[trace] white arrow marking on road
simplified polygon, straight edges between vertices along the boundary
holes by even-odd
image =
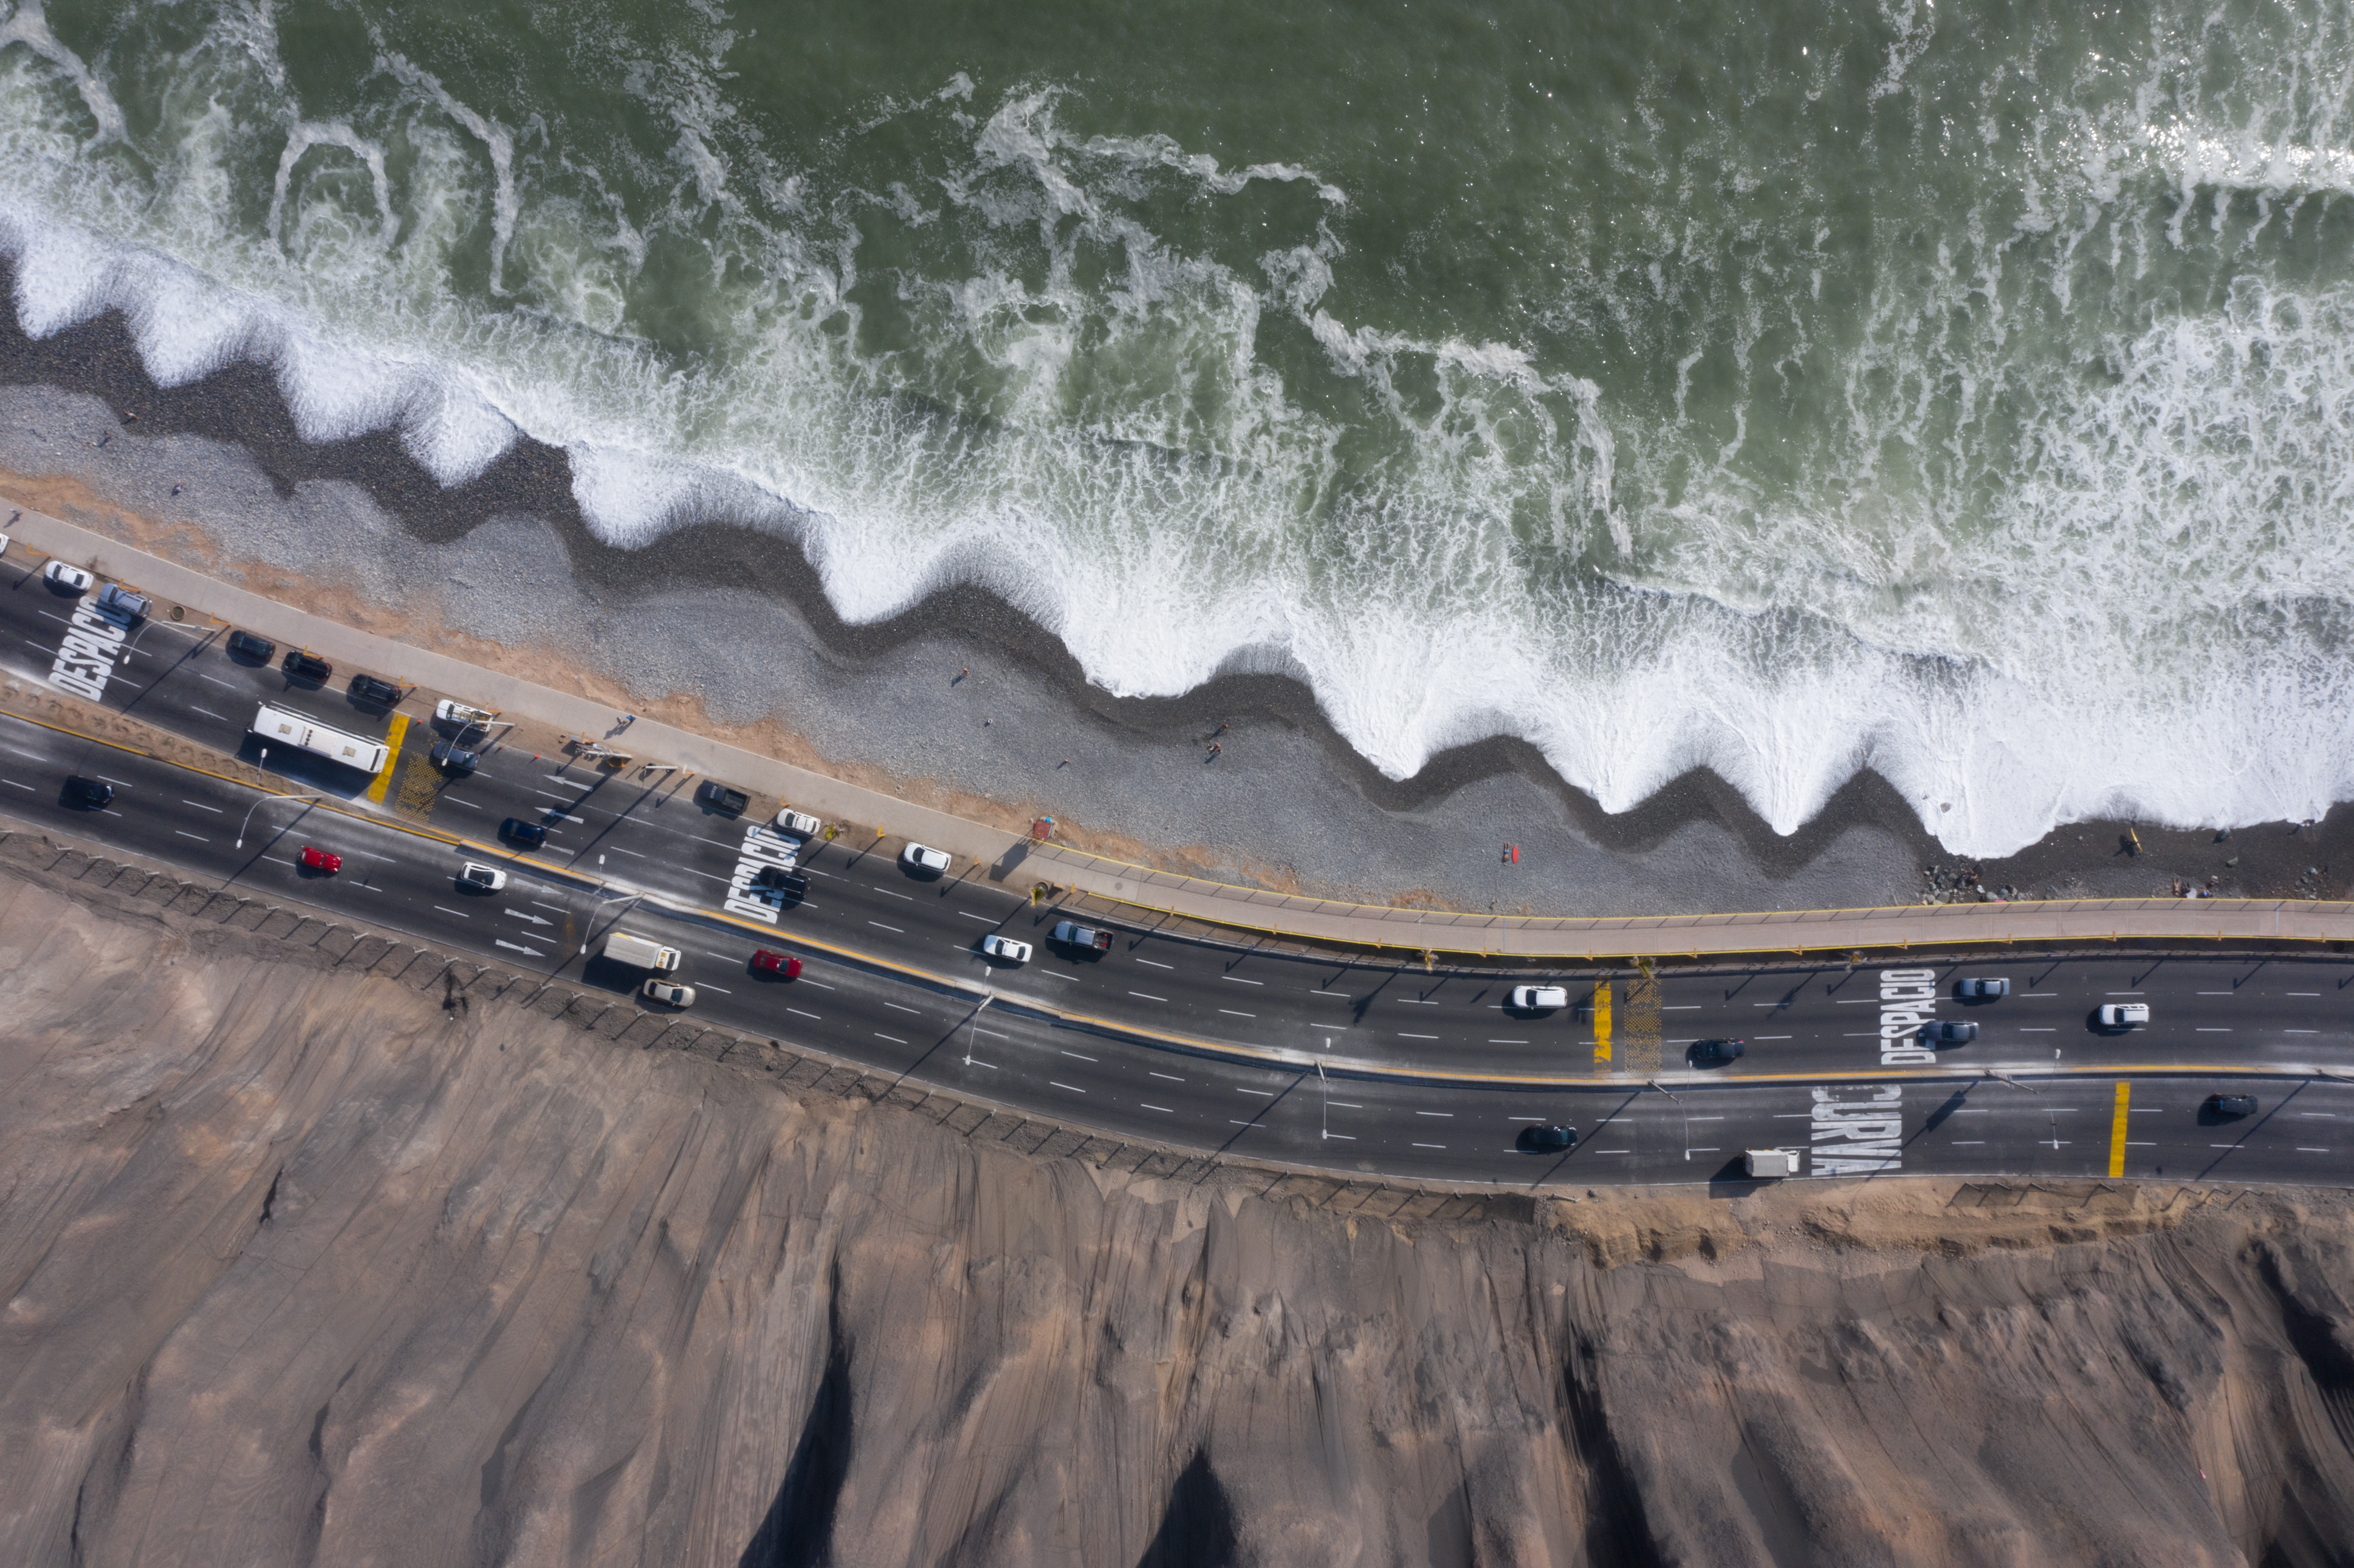
[[[511,910],[507,912],[513,916],[540,926],[550,926],[553,922],[543,917]]]
[[[494,946],[535,957],[545,956],[537,949],[508,942],[503,939],[494,939]]]

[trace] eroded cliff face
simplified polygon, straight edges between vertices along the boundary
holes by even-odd
[[[1804,1184],[1733,1201],[1681,1193],[1490,1203],[1456,1219],[1380,1219],[1403,1195],[1356,1193],[1319,1205],[1250,1171],[1178,1181],[963,1137],[920,1107],[822,1095],[696,1052],[639,1048],[526,1008],[348,971],[327,958],[17,864],[0,869],[0,1559],[12,1563],[1280,1564],[2345,1563],[2354,1542],[2354,1337],[2347,1296],[2354,1213],[2338,1193]]]

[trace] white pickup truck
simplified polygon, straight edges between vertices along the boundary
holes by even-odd
[[[602,956],[617,963],[663,973],[676,972],[683,959],[680,950],[660,945],[643,938],[615,930],[608,936],[601,949]]]

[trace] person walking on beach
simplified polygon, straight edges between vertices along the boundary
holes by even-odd
[[[1208,749],[1210,758],[1214,758],[1222,754],[1223,747],[1214,740],[1210,743]]]

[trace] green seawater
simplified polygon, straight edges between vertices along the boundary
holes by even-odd
[[[1882,771],[1956,849],[1998,853],[2072,818],[2125,810],[2186,823],[2305,815],[2354,791],[2346,711],[2354,482],[2354,8],[2346,5],[1657,4],[997,5],[57,4],[0,12],[0,231],[28,331],[124,309],[158,377],[184,381],[239,357],[273,364],[304,427],[323,438],[389,425],[453,482],[526,433],[570,450],[584,514],[606,537],[651,551],[681,521],[726,515],[798,538],[844,616],[883,618],[951,580],[983,582],[1041,620],[1111,690],[1170,694],[1235,668],[1296,673],[1365,756],[1401,777],[1449,744],[1509,731],[1616,810],[1695,765],[1714,768],[1787,832],[1861,767]]]

